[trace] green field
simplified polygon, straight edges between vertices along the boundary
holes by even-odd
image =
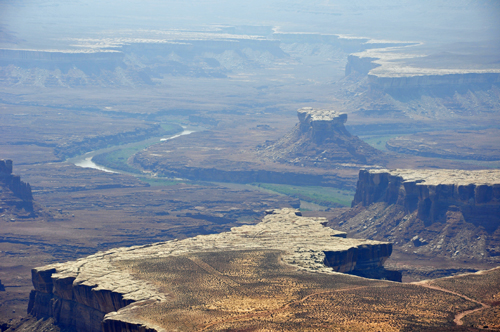
[[[141,181],[147,183],[152,186],[170,186],[179,184],[182,181],[169,180],[160,178],[146,177],[136,177]]]
[[[386,146],[386,142],[393,138],[403,136],[405,135],[396,135],[380,136],[376,135],[378,136],[360,136],[359,138],[361,139],[368,144],[377,149],[383,151],[387,151]]]
[[[140,144],[130,147],[115,150],[97,155],[92,158],[92,162],[93,161],[98,164],[106,167],[111,169],[123,171],[130,173],[141,173],[140,171],[134,168],[127,163],[128,158],[129,158],[136,153],[146,148],[152,144],[144,143],[145,144]]]
[[[337,207],[350,206],[354,196],[354,191],[345,190],[329,187],[305,186],[299,186],[275,184],[263,183],[257,183],[253,185],[261,188],[282,194],[300,199],[300,200],[316,204],[327,207]]]
[[[156,139],[150,140],[152,139],[141,142],[127,144],[126,147],[121,147],[111,151],[102,153],[94,156],[91,161],[111,169],[138,174],[142,172],[130,166],[127,162],[130,157],[136,153],[152,145],[160,142]],[[183,129],[180,125],[171,123],[164,123],[160,125],[164,131],[163,135],[173,135],[182,132]]]

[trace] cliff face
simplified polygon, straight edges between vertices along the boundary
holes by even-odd
[[[478,89],[489,89],[492,85],[500,83],[500,72],[497,70],[480,69],[476,70],[458,69],[425,68],[413,67],[410,64],[405,66],[391,61],[398,59],[398,55],[384,52],[374,53],[370,56],[370,52],[354,54],[349,55],[345,71],[346,76],[354,72],[364,75],[368,75],[368,79],[369,83],[372,88],[385,91],[389,93],[413,93],[430,92],[436,95],[443,93],[447,94],[454,91],[466,91],[471,88]],[[403,59],[409,55],[401,55],[400,58]],[[420,65],[425,66],[425,61]],[[432,67],[432,63],[427,64]]]
[[[347,76],[354,72],[364,75],[368,75],[371,70],[381,65],[379,65],[373,62],[378,58],[367,57],[363,57],[351,54],[349,55],[345,70],[345,76]]]
[[[347,121],[347,114],[331,110],[315,109],[308,107],[297,110],[299,122],[292,131],[276,142],[258,147],[261,156],[283,163],[329,168],[334,164],[366,164],[383,163],[383,154],[347,131],[343,124]]]
[[[0,160],[0,184],[8,188],[12,192],[14,197],[9,197],[9,195],[5,195],[1,198],[7,205],[14,206],[18,209],[23,209],[28,212],[33,213],[33,199],[31,190],[31,186],[27,183],[21,181],[20,176],[12,174],[13,169],[13,165],[12,160]]]
[[[439,256],[443,258],[474,264],[479,262],[487,264],[498,264],[500,258],[500,170],[469,171],[453,170],[382,170],[360,170],[356,193],[352,204],[353,208],[330,222],[329,226],[348,231],[348,235],[377,240],[386,239],[395,243],[396,250],[432,257]]]
[[[359,177],[358,186],[352,206],[361,203],[365,206],[378,202],[385,202],[389,204],[397,204],[403,206],[407,214],[417,211],[417,216],[428,225],[443,219],[449,210],[458,210],[464,215],[465,219],[478,226],[484,227],[488,232],[494,232],[500,224],[500,173],[496,171],[465,171],[453,170],[431,171],[385,171],[375,170],[371,171],[361,170]]]
[[[134,311],[138,308],[168,301],[169,296],[153,284],[133,277],[120,267],[126,262],[135,261],[148,261],[200,253],[212,252],[222,255],[227,251],[277,250],[282,252],[281,258],[283,262],[301,270],[319,273],[343,272],[363,276],[400,280],[402,275],[397,272],[384,270],[383,264],[392,252],[392,244],[385,242],[349,239],[345,238],[345,233],[324,226],[326,219],[320,218],[304,218],[297,210],[291,209],[269,210],[261,223],[252,226],[248,225],[232,228],[231,232],[200,236],[179,241],[170,241],[147,246],[115,249],[72,262],[51,265],[33,270],[32,277],[34,288],[30,296],[28,312],[37,317],[53,317],[57,324],[74,327],[78,331],[101,331],[101,324],[104,331],[155,331],[155,327],[135,316]],[[202,266],[205,271],[212,274],[213,269],[198,261],[196,266]]]
[[[73,327],[78,331],[101,331],[101,325],[105,315],[110,312],[116,311],[135,301],[123,299],[124,293],[110,290],[100,290],[94,285],[83,282],[75,282],[76,277],[66,276],[59,278],[54,275],[58,271],[54,268],[42,269],[32,269],[32,279],[35,290],[31,292],[29,301],[28,312],[37,318],[52,317],[56,324]]]

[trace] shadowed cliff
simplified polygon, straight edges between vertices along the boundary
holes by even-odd
[[[499,248],[500,240],[500,172],[496,170],[468,171],[455,170],[361,170],[352,209],[331,221],[330,225],[336,229],[347,230],[350,236],[374,239],[384,239],[394,241],[396,250],[420,256],[447,259],[457,263],[473,263],[498,264],[500,256]]]
[[[0,160],[0,186],[5,187],[0,191],[1,197],[0,202],[6,205],[5,207],[0,206],[0,212],[2,212],[10,207],[13,207],[18,210],[24,210],[25,214],[21,212],[21,216],[27,214],[31,216],[34,215],[33,202],[33,198],[30,184],[21,181],[20,176],[12,174],[13,166],[12,160]]]

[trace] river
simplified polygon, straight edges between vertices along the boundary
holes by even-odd
[[[134,147],[141,145],[151,145],[162,142],[170,140],[193,133],[200,130],[195,130],[192,128],[188,129],[183,126],[184,130],[180,133],[167,137],[156,137],[150,138],[146,140],[120,145],[110,147],[92,151],[86,153],[75,157],[69,158],[65,161],[75,165],[76,166],[86,168],[91,168],[110,173],[126,173],[126,172],[114,170],[99,165],[92,161],[92,158],[96,155],[103,153],[125,148]]]

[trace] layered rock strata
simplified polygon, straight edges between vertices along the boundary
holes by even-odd
[[[391,204],[403,205],[407,214],[417,211],[417,217],[429,224],[433,223],[444,217],[447,211],[451,209],[461,211],[465,218],[490,231],[494,231],[500,224],[500,170],[471,171],[453,170],[361,170],[359,177],[357,189],[352,205],[362,204],[367,206],[373,203],[382,201]]]
[[[500,70],[491,63],[480,65],[478,69],[474,68],[477,64],[470,64],[476,59],[472,58],[464,60],[464,64],[455,64],[448,68],[436,64],[436,56],[445,57],[447,52],[432,56],[427,56],[420,54],[397,53],[382,49],[377,50],[369,50],[349,55],[345,71],[346,76],[354,72],[364,75],[368,75],[368,80],[371,87],[391,93],[413,93],[430,92],[435,95],[452,92],[456,90],[463,91],[470,89],[488,89],[495,85],[500,84]],[[461,58],[458,54],[449,53],[449,59],[440,59],[445,63],[453,63],[456,58]],[[461,68],[467,65],[475,69]]]
[[[307,107],[297,110],[299,122],[292,131],[276,142],[267,145],[259,146],[259,154],[275,161],[288,164],[330,168],[334,164],[340,165],[359,164],[372,164],[381,162],[382,153],[348,132],[344,125],[347,120],[347,114],[333,110],[317,109]]]
[[[497,265],[500,259],[500,170],[465,171],[461,170],[381,170],[360,170],[356,192],[351,209],[331,220],[328,225],[337,229],[347,231],[349,236],[379,240],[388,240],[394,243],[394,247],[398,254],[433,257],[429,264],[430,268],[424,271],[419,268],[408,271],[415,277],[431,277],[434,273],[432,268],[442,271],[436,274],[457,273],[462,269],[478,269]],[[448,261],[450,265],[445,268],[441,265],[432,265],[434,261],[440,262],[443,260]]]
[[[200,252],[220,252],[238,250],[253,250],[270,249],[283,251],[282,259],[285,263],[296,267],[301,270],[323,273],[334,273],[341,272],[359,275],[375,276],[399,280],[401,275],[394,271],[384,271],[383,264],[392,252],[392,244],[387,242],[352,239],[345,238],[345,233],[325,227],[326,218],[305,218],[295,209],[284,209],[280,210],[269,210],[263,220],[257,225],[236,227],[226,233],[199,236],[179,241],[171,241],[145,246],[115,249],[97,254],[72,262],[51,265],[33,269],[32,274],[34,289],[30,295],[29,312],[36,317],[53,317],[58,324],[75,327],[77,331],[101,331],[101,323],[105,331],[117,331],[124,328],[130,331],[153,331],[155,327],[146,322],[128,321],[122,313],[132,309],[131,304],[135,306],[146,305],[160,301],[167,301],[168,295],[149,283],[136,279],[118,266],[123,261],[168,257]]]
[[[8,188],[12,192],[14,197],[10,197],[10,195],[3,195],[2,201],[3,201],[10,206],[14,206],[18,209],[23,209],[28,212],[33,213],[33,198],[30,184],[25,182],[21,181],[20,176],[12,174],[13,168],[13,164],[12,160],[0,160],[0,184]]]

